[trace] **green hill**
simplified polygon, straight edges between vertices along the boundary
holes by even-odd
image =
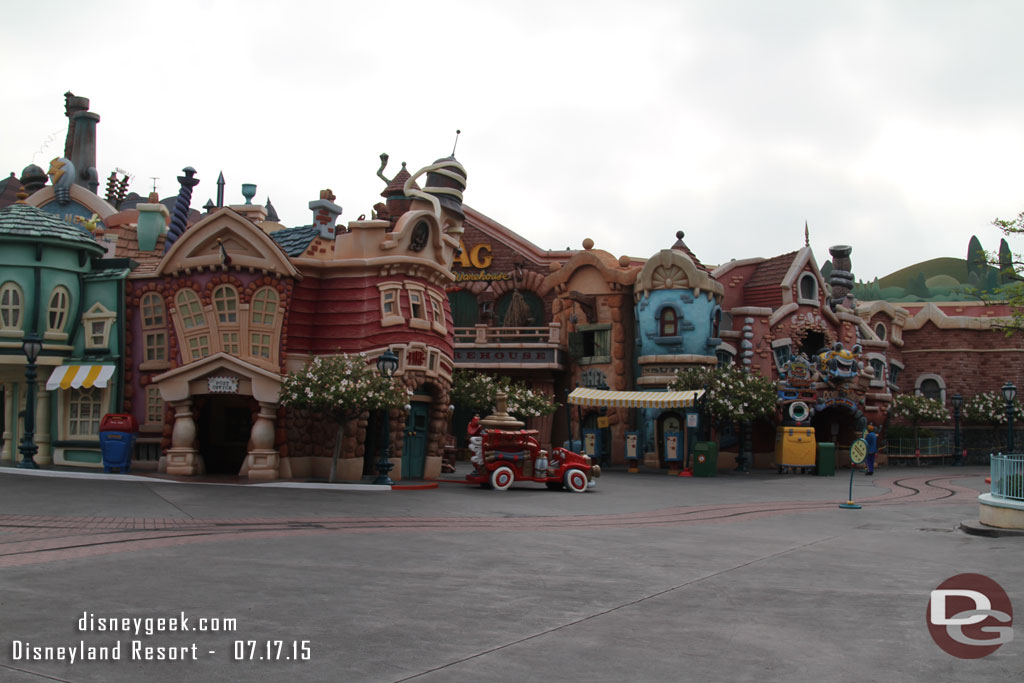
[[[939,276],[946,276],[952,278],[958,283],[967,283],[967,261],[963,259],[948,257],[940,257],[909,266],[880,278],[877,283],[880,288],[894,287],[905,288],[909,285],[911,279],[919,273],[923,273],[926,280]]]

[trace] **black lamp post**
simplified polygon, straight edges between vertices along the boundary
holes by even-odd
[[[961,409],[963,404],[963,397],[959,394],[954,394],[951,398],[951,403],[953,408],[954,426],[954,453],[953,464],[963,466],[965,463],[961,449],[960,426],[959,422]]]
[[[1014,438],[1014,428],[1013,424],[1015,408],[1014,403],[1017,391],[1016,385],[1008,381],[1001,389],[1004,398],[1006,402],[1006,407],[1008,423],[1008,432],[1007,453],[1013,453],[1015,449]]]
[[[42,340],[34,333],[29,333],[23,340],[22,349],[28,361],[25,372],[27,389],[26,406],[24,420],[24,434],[18,449],[22,456],[22,460],[17,465],[22,468],[39,469],[33,458],[39,449],[34,442],[35,418],[35,407],[36,361],[42,349]]]
[[[378,475],[373,483],[379,485],[394,485],[393,480],[388,476],[394,465],[390,462],[390,454],[389,411],[385,408],[382,423],[382,442],[381,455],[377,465]],[[378,371],[382,377],[391,378],[397,370],[399,358],[389,348],[379,356],[376,364]]]

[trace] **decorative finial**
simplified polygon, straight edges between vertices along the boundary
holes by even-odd
[[[809,248],[809,229],[807,221],[805,219],[805,246]]]
[[[224,207],[224,196],[225,180],[222,171],[220,171],[218,179],[216,183],[218,188],[217,193],[216,207]]]
[[[676,236],[678,240],[682,240],[684,237],[684,232],[681,230],[676,232]]]
[[[16,204],[26,204],[26,200],[29,196],[27,192],[23,188],[18,191],[16,196],[17,198]]]
[[[462,130],[458,129],[456,131],[456,135],[455,142],[453,146],[452,155],[452,157],[454,157],[459,137],[460,133],[461,135],[461,131]]]
[[[381,164],[377,171],[376,175],[383,180],[386,184],[390,184],[391,180],[384,176],[383,172],[387,165],[389,159],[389,155],[385,152],[380,154]],[[403,165],[404,168],[404,162]]]

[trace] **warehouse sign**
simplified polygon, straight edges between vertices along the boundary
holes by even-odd
[[[455,349],[455,364],[489,364],[512,363],[535,364],[550,364],[559,362],[555,349]]]

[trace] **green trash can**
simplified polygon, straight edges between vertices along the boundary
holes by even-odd
[[[716,476],[717,470],[717,460],[718,450],[716,442],[706,441],[694,443],[693,450],[692,467],[694,476],[701,477],[711,477]]]
[[[821,476],[834,476],[836,467],[836,447],[835,443],[825,442],[819,442],[817,446],[816,475]]]

